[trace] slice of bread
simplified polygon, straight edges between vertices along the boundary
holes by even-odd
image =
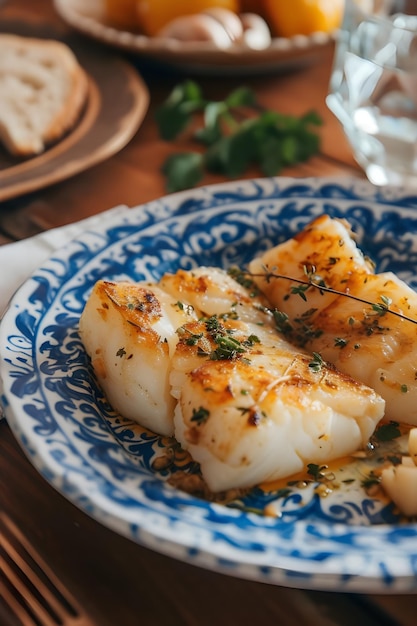
[[[58,41],[29,38],[11,34],[0,34],[0,141],[10,153],[19,156],[32,156],[43,152],[47,145],[58,140],[76,124],[87,99],[88,91],[88,78],[73,53],[67,45]]]

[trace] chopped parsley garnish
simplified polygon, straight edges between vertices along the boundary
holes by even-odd
[[[399,427],[399,423],[394,421],[388,422],[390,423],[380,425],[378,429],[376,430],[375,435],[375,439],[382,442],[390,441],[397,438],[401,436],[401,432]]]
[[[312,463],[307,464],[307,473],[315,480],[319,481],[325,478],[325,474],[322,471],[327,469],[327,465],[320,465]]]
[[[305,293],[310,287],[310,285],[306,285],[300,284],[301,285],[296,285],[291,287],[291,293],[295,295],[299,295],[304,301],[307,301],[307,297]]]
[[[193,408],[191,420],[189,421],[194,422],[196,422],[198,426],[204,423],[209,419],[210,413],[207,409],[201,406],[197,409]]]
[[[313,358],[308,365],[311,370],[316,373],[320,372],[324,365],[324,361],[319,353],[315,352],[313,352]]]
[[[241,356],[255,343],[260,343],[259,338],[253,334],[243,341],[233,336],[233,329],[227,328],[220,321],[217,316],[213,315],[205,321],[206,328],[217,347],[209,353],[210,360],[231,360]],[[242,359],[244,362],[249,363],[248,359]]]
[[[377,315],[381,316],[385,315],[388,311],[389,307],[392,303],[392,299],[386,296],[382,295],[380,296],[381,300],[381,303],[374,303],[372,306],[372,310],[377,313]]]
[[[214,340],[217,346],[210,354],[210,360],[227,360],[236,358],[237,356],[246,352],[246,349],[240,341],[230,336],[225,336],[220,334],[215,336]]]
[[[348,344],[348,340],[343,338],[338,338],[335,338],[334,343],[335,343],[335,347],[343,348]]]
[[[293,331],[293,327],[289,321],[289,315],[284,312],[278,310],[274,310],[273,315],[275,323],[277,330],[285,335],[290,335]]]

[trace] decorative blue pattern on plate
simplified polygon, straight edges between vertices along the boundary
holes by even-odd
[[[379,270],[391,269],[416,288],[417,284],[417,197],[400,190],[377,190],[363,181],[277,178],[229,183],[176,194],[136,208],[125,219],[117,218],[111,226],[85,233],[48,261],[16,294],[0,326],[2,401],[10,426],[36,468],[66,497],[105,525],[141,544],[197,565],[240,576],[287,586],[356,591],[415,591],[417,587],[417,524],[396,521],[392,508],[355,493],[322,500],[307,490],[300,505],[297,493],[282,499],[282,517],[274,518],[251,512],[268,503],[268,494],[256,489],[228,506],[193,497],[171,486],[165,479],[178,469],[193,470],[193,465],[172,440],[160,438],[115,415],[94,382],[77,331],[79,317],[93,284],[99,279],[158,279],[163,272],[204,264],[226,267],[247,262],[257,253],[288,238],[322,212],[348,219],[357,233],[361,248],[377,262]]]

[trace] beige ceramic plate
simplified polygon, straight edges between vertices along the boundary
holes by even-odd
[[[97,52],[77,47],[74,51],[89,77],[89,93],[86,107],[76,127],[63,139],[40,155],[26,160],[20,160],[10,157],[4,149],[0,149],[0,201],[4,201],[66,179],[108,158],[124,147],[134,135],[141,123],[147,110],[149,99],[147,87],[132,66],[115,55],[102,50]]]
[[[100,41],[130,52],[153,59],[183,70],[216,73],[247,73],[253,71],[268,71],[286,68],[313,60],[317,52],[333,40],[333,36],[319,31],[309,36],[300,35],[290,38],[274,38],[270,46],[263,50],[253,50],[242,44],[236,45],[226,50],[220,49],[208,42],[182,42],[159,38],[152,38],[139,34],[115,29],[106,22],[103,9],[103,0],[54,0],[55,9],[65,21],[79,31]]]

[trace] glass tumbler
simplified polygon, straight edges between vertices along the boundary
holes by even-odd
[[[356,160],[364,170],[369,180],[376,185],[396,185],[417,187],[417,0],[345,0],[345,13],[336,47],[328,94],[326,104],[342,124]]]

